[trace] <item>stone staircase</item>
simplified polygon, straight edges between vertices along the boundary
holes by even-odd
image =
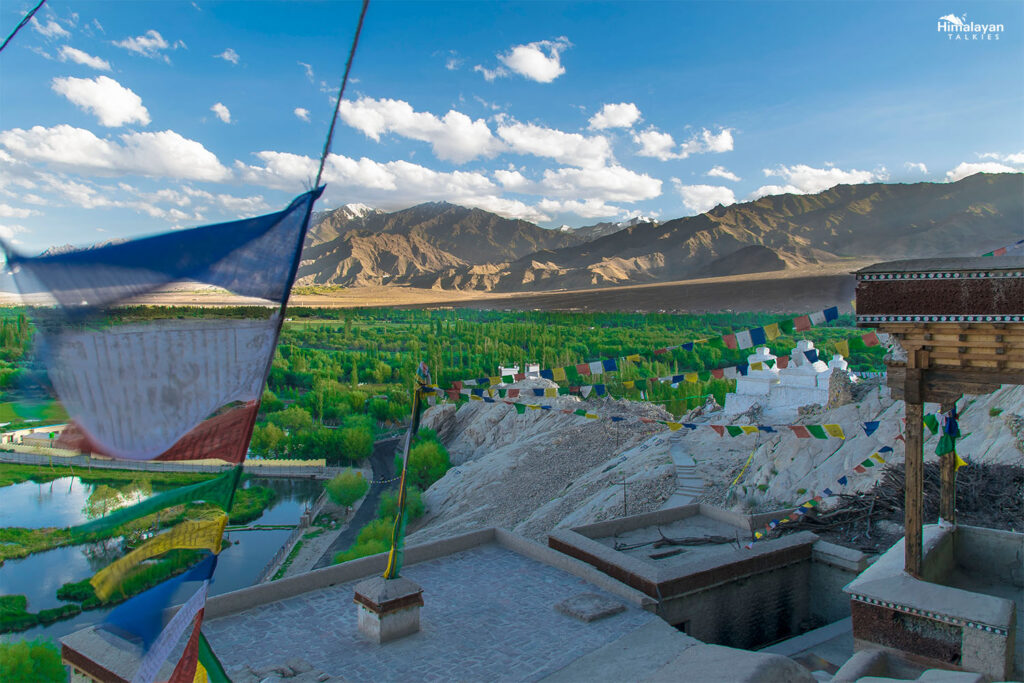
[[[678,434],[674,434],[670,439],[669,453],[675,465],[676,483],[676,488],[663,507],[668,508],[691,504],[697,500],[704,492],[704,481],[698,473],[696,464],[685,448]]]

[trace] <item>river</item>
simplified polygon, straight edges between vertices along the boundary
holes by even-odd
[[[105,542],[58,548],[16,560],[8,560],[0,569],[0,594],[25,594],[28,599],[28,610],[35,612],[62,604],[56,597],[55,592],[62,584],[87,578],[121,554],[119,539],[111,539]],[[77,477],[67,477],[44,484],[28,482],[0,488],[0,522],[5,526],[43,527],[80,524],[90,518],[86,511],[90,502],[96,507],[96,485],[81,482]],[[290,530],[231,531],[226,536],[209,594],[216,595],[250,586],[290,534]],[[245,485],[259,485],[273,489],[278,497],[254,524],[296,524],[305,508],[313,503],[324,485],[316,480],[252,477]],[[35,638],[40,635],[56,639],[89,625],[101,622],[109,609],[84,611],[71,619],[17,633],[3,634],[0,638],[5,641]],[[140,500],[152,493],[125,486],[120,488],[121,499]]]

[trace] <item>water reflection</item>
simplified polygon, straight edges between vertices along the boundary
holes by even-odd
[[[56,599],[56,590],[64,583],[84,580],[121,554],[121,538],[115,538],[104,542],[59,548],[8,562],[0,568],[0,594],[25,594],[28,598],[30,612],[58,606],[61,602]],[[215,596],[251,585],[292,531],[286,530],[238,531],[227,534],[210,593]],[[248,479],[243,486],[264,485],[277,493],[277,499],[254,524],[296,524],[307,506],[311,506],[323,488],[323,483],[309,479],[259,478]],[[51,522],[35,526],[66,526],[83,522],[83,512],[91,492],[75,478],[75,482],[56,480],[50,492],[50,484],[31,484],[33,488],[43,487],[45,491],[40,509]],[[101,622],[108,610],[86,611],[72,619],[18,633],[0,636],[5,640],[17,640],[40,636],[59,638],[86,626]],[[5,487],[0,498],[0,513],[5,525],[29,526],[10,521],[3,514],[11,487]],[[77,518],[69,511],[77,505]],[[54,525],[53,519],[69,519]]]

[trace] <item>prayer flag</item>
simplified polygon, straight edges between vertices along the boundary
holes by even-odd
[[[526,377],[525,373],[516,373],[510,377],[512,377],[512,382],[516,382],[524,380]],[[509,376],[504,376],[503,379],[505,379]],[[549,372],[551,371],[546,371]]]
[[[605,384],[597,384],[593,385],[594,391],[599,396],[606,394],[606,388]]]
[[[845,358],[849,357],[850,353],[849,344],[847,340],[836,341],[835,345],[837,352]]]
[[[838,307],[834,306],[823,310],[824,320],[829,321],[836,320],[839,316]]]
[[[879,345],[880,341],[878,335],[873,331],[863,335],[861,337],[864,344],[868,347]]]
[[[788,367],[790,358],[787,356],[781,356],[777,358],[776,367],[780,369],[785,369]]]
[[[816,438],[821,439],[827,439],[828,435],[824,429],[821,425],[806,425],[807,430],[810,434]]]
[[[751,348],[753,344],[750,331],[748,330],[736,332],[735,337],[736,344],[740,350]]]
[[[502,383],[502,377],[498,376],[492,376],[488,378],[488,386],[492,386],[497,385]]]
[[[869,456],[880,464],[884,464],[886,462],[884,458],[880,453],[877,452]]]
[[[846,439],[844,433],[840,425],[836,424],[824,424],[823,427],[826,433],[830,436],[842,439]]]
[[[793,319],[793,323],[795,331],[805,331],[811,329],[811,324],[810,320],[808,316],[804,315]]]
[[[816,363],[819,359],[818,351],[815,349],[811,349],[803,352],[805,357],[809,363]]]
[[[780,331],[779,326],[776,322],[771,324],[767,325],[763,328],[766,337],[768,341],[772,341],[780,336]]]
[[[223,532],[228,516],[222,513],[213,519],[182,522],[168,531],[148,541],[98,572],[90,580],[97,596],[102,600],[107,600],[114,592],[128,572],[146,560],[155,557],[173,549],[207,549],[216,554],[220,551]]]
[[[567,382],[567,378],[566,369],[561,367],[552,368],[553,380],[559,383]]]
[[[533,388],[532,391],[534,396],[536,397],[540,397],[544,396],[545,392],[544,388]]]
[[[603,371],[608,372],[617,371],[618,369],[617,363],[615,359],[607,359],[602,361]]]
[[[875,463],[872,461],[870,457],[860,463],[860,465],[866,468],[869,468],[874,467]]]
[[[739,426],[730,425],[725,427],[726,430],[732,438],[740,435],[744,433],[744,430]]]
[[[965,461],[954,451],[953,453],[955,458],[955,471],[962,467],[967,465],[968,463]]]
[[[515,403],[514,405],[515,409],[518,414],[525,414],[526,408],[525,404],[519,403]]]
[[[750,369],[753,370],[763,370],[764,366],[763,362],[758,361],[750,364]]]
[[[764,425],[758,425],[757,428],[760,431],[767,433],[776,433],[776,430],[772,426]]]
[[[686,351],[693,351],[694,346],[694,342],[688,342],[681,345],[681,348]]]
[[[517,388],[512,388],[507,391],[507,396],[510,398],[519,398],[521,390]]]
[[[863,427],[866,435],[869,436],[873,434],[877,430],[880,425],[880,421],[872,421],[863,423]]]
[[[732,334],[722,335],[722,339],[726,347],[730,349],[737,349],[737,340],[736,335]]]
[[[593,389],[593,385],[585,385],[580,387],[580,393],[584,399],[588,398]]]
[[[848,483],[848,479],[845,475],[841,477],[837,480],[838,484],[845,487]]]
[[[698,373],[694,372],[689,372],[691,373],[686,373],[684,378],[686,382],[690,383],[694,383],[698,381],[699,377]]]
[[[923,422],[924,426],[927,427],[932,434],[936,434],[938,432],[939,426],[938,420],[934,414],[929,414],[924,417]]]
[[[623,383],[623,387],[627,389],[631,389],[635,388],[635,381],[630,380],[628,381],[624,381]]]
[[[604,370],[602,361],[596,361],[589,363],[590,374],[602,374]]]
[[[718,379],[724,378],[724,369],[715,369],[710,371],[711,376]]]
[[[578,409],[574,411],[574,414],[580,416],[585,416],[587,412],[585,409]]]
[[[590,365],[587,363],[576,364],[576,370],[579,375],[584,376],[589,376],[591,373]]]
[[[749,330],[751,340],[754,345],[766,344],[767,338],[765,328],[760,327]]]
[[[829,488],[825,488],[824,487],[823,492],[825,496],[831,496],[835,494]]]
[[[591,413],[587,413],[586,412],[585,417],[589,419],[598,419],[599,417],[598,415]]]
[[[666,354],[668,351],[668,349],[663,347],[655,350],[654,353],[656,355]]]
[[[812,312],[809,316],[810,323],[815,326],[823,324],[826,320],[825,316],[823,312]]]
[[[558,396],[557,388],[545,388],[543,391],[543,395],[549,398]]]
[[[724,436],[725,431],[725,427],[718,425],[707,425],[710,427],[721,437]]]
[[[677,422],[666,422],[666,425],[669,427],[670,431],[678,431],[682,426],[682,424]]]
[[[642,362],[642,357],[638,354],[631,354],[626,356],[626,360],[631,362],[638,363]]]
[[[862,465],[858,465],[853,468],[855,473],[865,473],[866,470]]]
[[[546,379],[554,381],[554,375],[553,371],[549,369],[544,370],[540,371],[540,377]]]
[[[811,434],[806,427],[799,425],[792,425],[789,427],[798,438],[810,438]]]
[[[754,425],[742,425],[741,428],[744,434],[757,433],[759,430],[758,426]]]

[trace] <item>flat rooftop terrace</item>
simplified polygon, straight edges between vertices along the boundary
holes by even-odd
[[[698,514],[692,516],[634,529],[623,530],[617,533],[593,538],[596,542],[629,557],[653,566],[665,568],[682,568],[718,555],[731,554],[740,549],[750,536],[749,528],[742,528],[728,522]],[[655,543],[665,539],[678,541],[707,538],[731,539],[724,543],[710,543],[699,545],[675,545],[666,541],[656,547]]]
[[[353,592],[357,579],[206,621],[203,630],[227,669],[244,665],[263,670],[283,663],[289,657],[301,657],[323,672],[352,681],[370,681],[411,679],[488,680],[535,680],[551,674],[583,656],[654,620],[659,617],[604,591],[576,576],[529,558],[494,543],[408,566],[401,574],[423,586],[425,603],[420,613],[421,631],[383,646],[368,642],[358,631]],[[556,611],[555,604],[580,593],[598,593],[623,605],[624,612],[588,623]]]

